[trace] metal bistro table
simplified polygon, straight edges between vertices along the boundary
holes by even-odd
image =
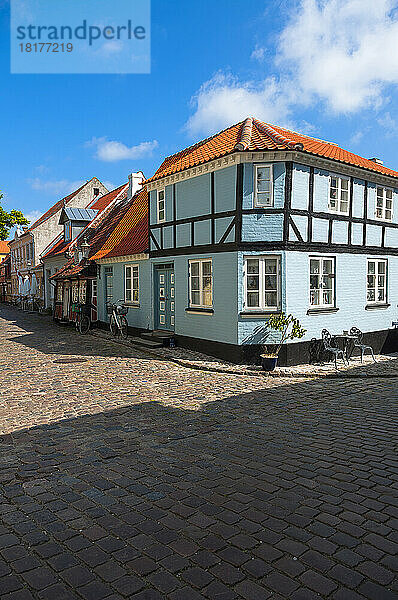
[[[346,357],[347,361],[349,361],[352,355],[354,348],[354,343],[357,338],[357,336],[349,334],[348,332],[343,332],[342,334],[338,334],[334,336],[335,338],[344,340],[343,341],[343,351]]]

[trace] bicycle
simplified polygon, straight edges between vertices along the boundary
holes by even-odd
[[[123,300],[120,300],[116,303],[107,303],[107,312],[110,317],[110,330],[112,335],[116,336],[119,334],[122,339],[127,339],[128,335],[128,323],[126,317],[129,308],[123,305]]]
[[[76,322],[76,329],[79,333],[83,335],[87,334],[90,329],[91,325],[91,320],[88,314],[87,315],[89,307],[83,304],[79,304],[78,309],[78,314]]]

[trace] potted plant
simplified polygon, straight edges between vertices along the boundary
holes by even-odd
[[[267,323],[267,328],[276,331],[280,333],[280,339],[276,349],[273,353],[268,352],[267,346],[264,346],[264,353],[261,355],[263,371],[271,371],[275,369],[278,360],[278,356],[282,346],[287,340],[300,339],[305,335],[306,331],[301,325],[298,319],[291,314],[287,315],[283,312],[271,316]]]

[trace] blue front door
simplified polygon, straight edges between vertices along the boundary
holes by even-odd
[[[172,331],[174,331],[175,323],[175,297],[174,276],[174,272],[172,268],[167,268],[163,269],[156,269],[155,288],[155,329],[162,329]]]

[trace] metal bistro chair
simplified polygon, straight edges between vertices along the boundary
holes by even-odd
[[[354,341],[354,349],[359,348],[361,355],[361,363],[363,363],[363,357],[365,353],[366,350],[370,350],[373,360],[375,363],[377,362],[375,358],[373,348],[369,345],[363,344],[363,332],[359,329],[356,327],[352,327],[350,330],[350,335],[357,337]]]
[[[343,350],[333,345],[332,344],[332,337],[329,331],[323,328],[322,333],[322,340],[325,351],[326,351],[334,355],[335,367],[337,371],[337,358],[341,357],[343,361],[344,365],[349,365],[348,360],[347,360]]]

